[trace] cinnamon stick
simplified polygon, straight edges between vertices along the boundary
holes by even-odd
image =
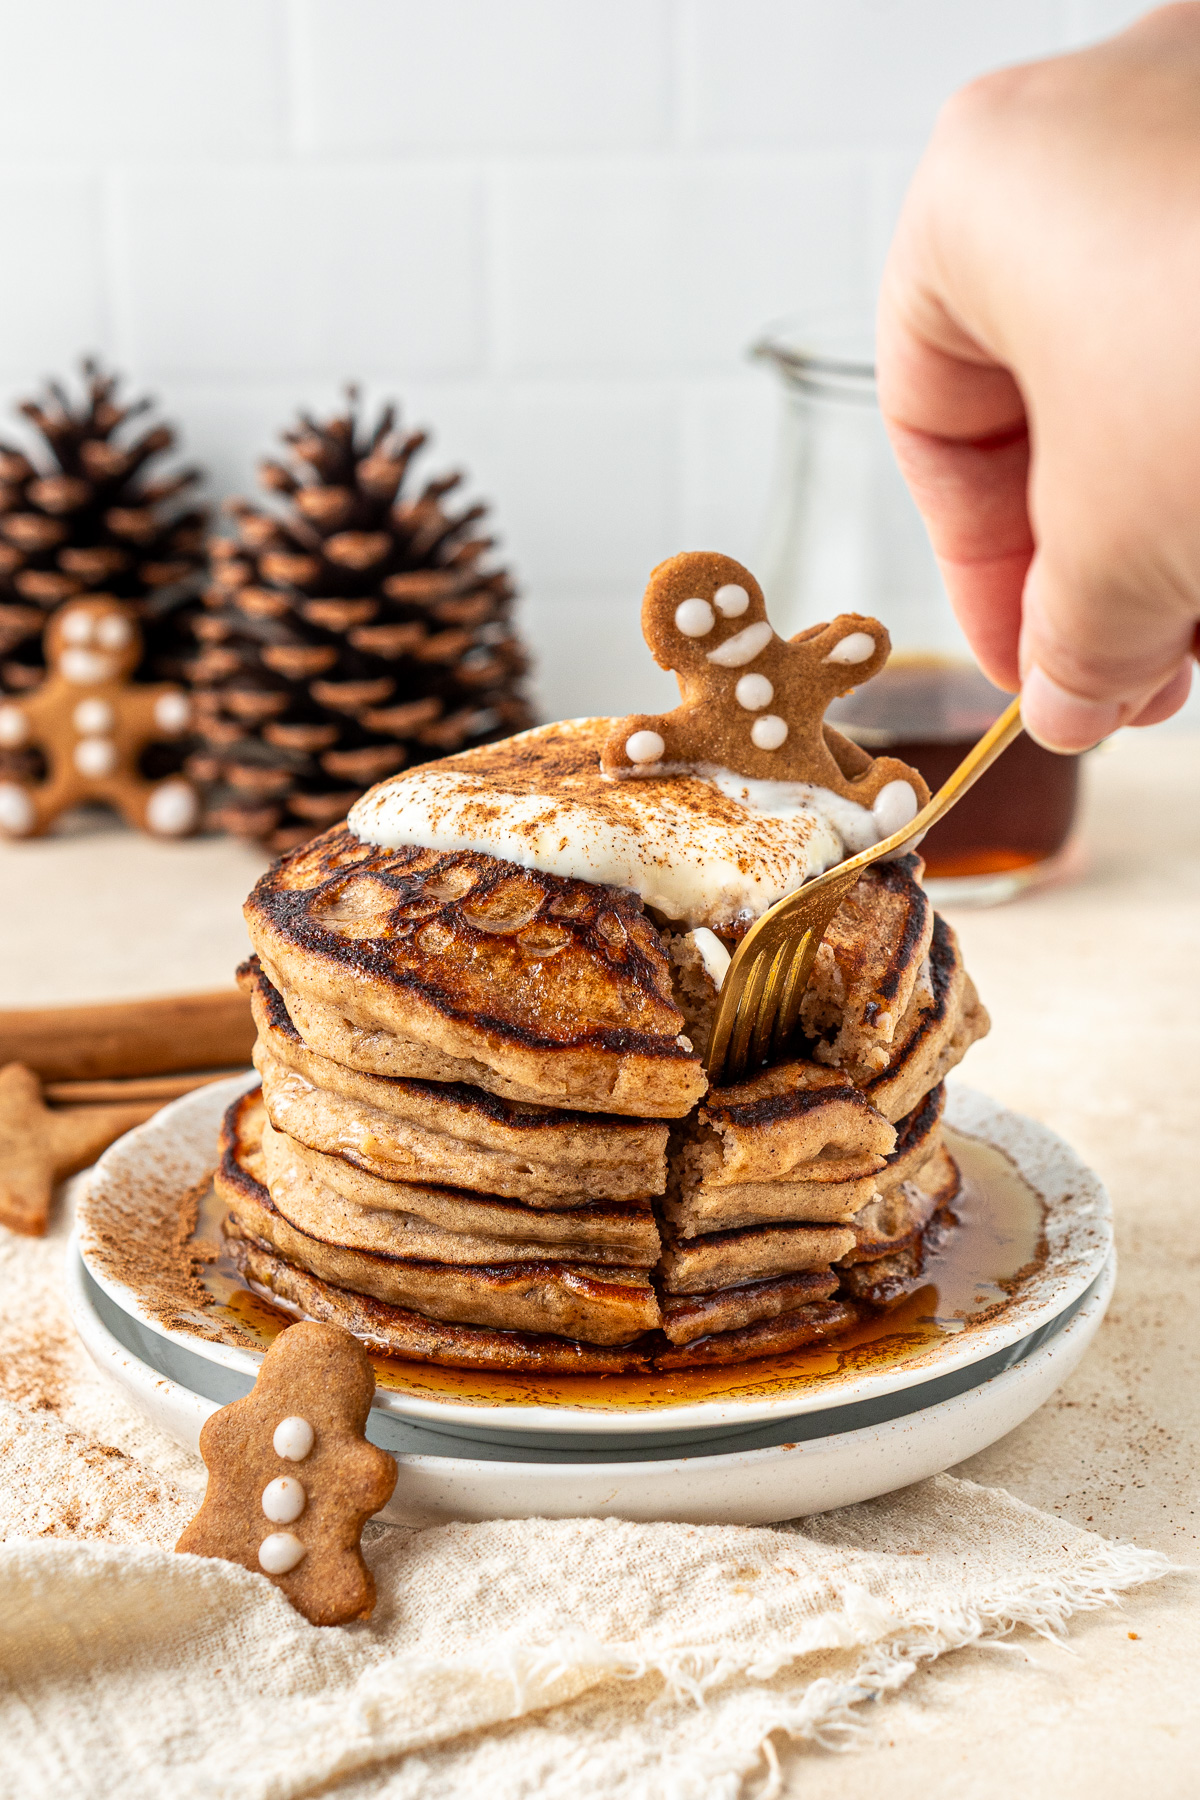
[[[118,1076],[140,1076],[248,1065],[255,1035],[248,997],[236,989],[123,1002],[0,1011],[0,1065],[18,1061],[49,1082],[87,1080]]]
[[[43,1098],[57,1106],[99,1103],[152,1101],[164,1103],[240,1072],[235,1067],[178,1075],[116,1077],[91,1080],[68,1080],[45,1083]]]

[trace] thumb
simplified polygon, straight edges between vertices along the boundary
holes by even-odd
[[[1123,725],[1155,723],[1177,711],[1187,697],[1197,627],[1173,596],[1133,594],[1102,578],[1063,575],[1038,551],[1031,564],[1025,584],[1019,651],[1023,724],[1031,737],[1050,750],[1067,753],[1086,750]]]

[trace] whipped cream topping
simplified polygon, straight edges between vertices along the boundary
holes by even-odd
[[[666,919],[718,930],[762,915],[772,904],[845,856],[869,847],[904,822],[905,798],[889,789],[904,786],[916,811],[916,796],[907,783],[890,783],[874,812],[810,783],[752,780],[718,767],[610,780],[599,768],[599,752],[615,721],[587,718],[549,725],[394,776],[371,789],[350,810],[348,826],[362,841],[385,848],[408,846],[483,852],[549,874],[632,890]]]

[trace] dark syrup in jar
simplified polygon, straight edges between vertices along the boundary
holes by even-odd
[[[1071,829],[1078,797],[1079,757],[1053,754],[1023,733],[941,822],[930,831],[921,847],[928,876],[947,879],[997,874],[1043,863],[1063,848]],[[862,688],[832,704],[828,720],[873,754],[891,754],[917,768],[934,793],[1005,707],[1009,698],[972,665],[901,655]]]

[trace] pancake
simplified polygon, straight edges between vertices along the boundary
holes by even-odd
[[[652,1367],[663,1372],[691,1367],[731,1365],[786,1353],[815,1342],[839,1336],[859,1321],[865,1310],[859,1303],[841,1297],[807,1304],[741,1329],[714,1333],[691,1342],[671,1346],[655,1354]]]
[[[928,1255],[939,1248],[958,1224],[950,1205],[935,1212],[922,1232],[890,1254],[856,1263],[845,1263],[838,1268],[839,1294],[875,1308],[890,1306],[922,1286],[925,1281],[925,1262]]]
[[[333,1092],[314,1088],[305,1077],[281,1064],[260,1041],[253,1056],[262,1079],[264,1099],[272,1123],[312,1148],[335,1154],[388,1181],[447,1184],[555,1208],[601,1199],[640,1200],[665,1186],[665,1128],[661,1128],[658,1154],[623,1168],[592,1168],[585,1157],[539,1166],[530,1156],[541,1134],[535,1125],[525,1134],[524,1155],[474,1144],[453,1132],[470,1128],[475,1109],[449,1095],[444,1103],[435,1094],[414,1096],[422,1114],[435,1119],[444,1116],[447,1129],[441,1131]]]
[[[915,1177],[898,1184],[872,1202],[854,1221],[855,1248],[839,1259],[838,1268],[879,1260],[909,1245],[922,1233],[934,1214],[950,1203],[960,1188],[960,1177],[956,1162],[940,1144]]]
[[[856,1080],[866,1080],[888,1068],[896,1032],[909,1006],[932,939],[934,923],[933,908],[919,883],[920,859],[911,854],[895,862],[878,864],[866,869],[831,921],[820,946],[801,1007],[801,1027],[816,1043],[815,1058],[850,1071]]]
[[[313,1049],[366,1073],[467,1080],[500,1093],[580,1110],[658,1118],[684,1116],[706,1088],[705,1078],[672,995],[669,959],[639,900],[630,893],[539,872],[479,852],[373,848],[339,826],[280,860],[257,884],[244,909],[251,941],[300,1034]],[[326,1032],[329,1012],[351,1029]]]
[[[783,1222],[836,1225],[849,1223],[878,1193],[878,1176],[871,1176],[835,1183],[815,1182],[748,1183],[719,1188],[702,1182],[691,1186],[685,1179],[669,1188],[661,1203],[662,1217],[676,1239],[689,1240],[704,1234],[740,1226]]]
[[[990,1030],[990,1019],[963,964],[956,934],[940,915],[935,915],[929,955],[897,1033],[887,1069],[867,1082],[863,1091],[882,1116],[894,1122],[902,1118],[962,1060],[970,1046]]]
[[[538,1258],[510,1264],[455,1265],[345,1247],[293,1226],[278,1210],[265,1184],[266,1170],[261,1143],[265,1113],[259,1091],[243,1096],[228,1109],[222,1129],[221,1158],[215,1179],[216,1190],[229,1209],[226,1231],[252,1240],[328,1283],[448,1322],[545,1333],[601,1344],[624,1344],[659,1323],[655,1291],[642,1272]]]
[[[940,1146],[940,1121],[945,1102],[945,1086],[939,1084],[899,1126],[894,1148],[875,1173],[835,1182],[790,1180],[775,1182],[750,1181],[724,1184],[708,1178],[720,1149],[710,1141],[697,1142],[680,1134],[672,1150],[668,1190],[662,1202],[662,1214],[674,1237],[684,1239],[731,1227],[786,1222],[819,1223],[856,1223],[864,1208],[895,1185],[913,1178]]]
[[[344,1289],[292,1264],[265,1245],[239,1235],[235,1229],[226,1233],[229,1253],[248,1287],[276,1306],[300,1318],[338,1325],[358,1336],[370,1352],[454,1368],[551,1374],[576,1373],[615,1373],[645,1370],[650,1360],[640,1342],[626,1347],[606,1348],[550,1336],[451,1324]]]
[[[284,1188],[293,1196],[306,1192],[330,1194],[356,1209],[407,1219],[410,1233],[422,1227],[465,1242],[486,1241],[498,1248],[480,1257],[453,1255],[447,1261],[516,1260],[534,1255],[651,1268],[661,1251],[658,1227],[648,1204],[640,1207],[601,1202],[556,1212],[446,1187],[388,1182],[339,1157],[316,1151],[271,1127],[263,1126],[263,1148],[267,1187],[277,1206],[295,1224],[303,1223],[289,1202],[283,1198]]]
[[[697,1116],[701,1127],[710,1126],[713,1136],[701,1142],[708,1153],[702,1157],[703,1179],[713,1187],[796,1179],[812,1182],[842,1182],[878,1173],[896,1144],[896,1130],[842,1073],[807,1062],[779,1064],[736,1086],[712,1090]]]
[[[274,1124],[314,1147],[341,1152],[355,1147],[365,1165],[389,1179],[420,1179],[560,1205],[592,1198],[629,1198],[663,1191],[668,1126],[663,1122],[554,1109],[505,1099],[476,1085],[385,1077],[352,1069],[310,1049],[292,1023],[282,1000],[254,956],[238,970],[239,983],[249,992],[258,1035],[255,1057]],[[286,1087],[288,1118],[284,1118],[283,1077],[288,1070],[301,1080]]]
[[[857,1243],[853,1226],[790,1225],[736,1229],[685,1240],[666,1239],[657,1272],[665,1293],[705,1293],[745,1282],[798,1271],[823,1270],[848,1254]]]
[[[838,1290],[839,1276],[831,1271],[809,1271],[748,1283],[710,1294],[664,1295],[662,1299],[663,1332],[673,1345],[682,1345],[720,1333],[738,1330],[795,1311],[813,1301],[829,1299]]]

